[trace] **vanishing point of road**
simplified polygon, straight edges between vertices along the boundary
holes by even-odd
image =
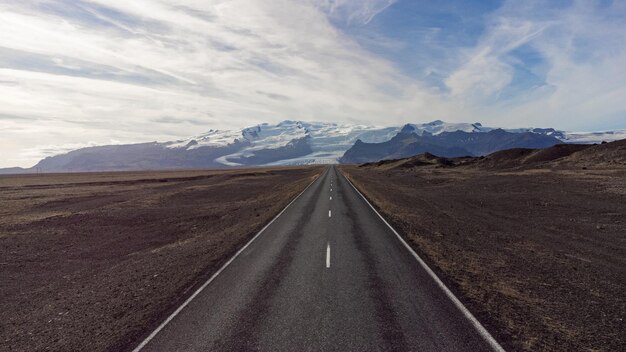
[[[501,350],[500,346],[372,208],[344,176],[333,167],[329,168],[156,330],[134,350],[139,351],[466,351],[486,351]]]

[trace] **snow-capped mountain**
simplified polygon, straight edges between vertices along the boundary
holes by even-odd
[[[421,135],[414,133],[411,126],[405,126],[401,132],[388,141],[381,143],[366,143],[358,140],[339,160],[343,163],[358,163],[373,162],[386,159],[400,159],[414,156],[419,154],[428,153],[443,157],[484,156],[503,149],[522,148],[537,149],[550,147],[562,142],[551,135],[529,132],[514,133],[499,129],[494,129],[487,132],[467,132],[460,130],[452,132],[442,132],[435,135],[424,131]]]
[[[390,139],[400,131],[401,127],[378,127],[362,125],[353,125],[317,122],[307,122],[286,120],[274,125],[266,123],[244,129],[236,133],[232,131],[211,131],[200,136],[174,142],[164,143],[169,148],[197,149],[206,146],[225,146],[235,143],[242,143],[246,145],[234,153],[223,155],[215,161],[225,166],[237,166],[247,164],[241,159],[251,157],[264,150],[278,150],[293,141],[306,139],[311,151],[305,154],[295,152],[291,158],[273,161],[266,163],[273,165],[289,165],[337,163],[338,159],[359,139],[372,143],[383,142]]]
[[[559,138],[565,143],[591,144],[598,143],[607,142],[619,140],[626,139],[626,129],[622,129],[618,130],[607,131],[591,132],[561,132],[564,134],[562,138]]]
[[[64,154],[46,158],[30,169],[0,169],[0,173],[28,172],[36,169],[51,172],[80,171],[106,171],[218,167],[264,165],[290,165],[335,163],[348,160],[343,155],[358,142],[361,148],[374,148],[376,144],[390,141],[400,133],[418,136],[430,143],[448,143],[437,146],[437,150],[461,152],[456,144],[465,134],[482,138],[464,138],[479,141],[488,139],[482,137],[491,132],[488,143],[493,143],[503,131],[512,134],[520,134],[519,143],[513,146],[532,146],[529,136],[542,135],[555,143],[596,143],[626,138],[626,130],[599,132],[566,132],[548,128],[536,128],[500,129],[484,126],[479,123],[447,123],[439,120],[421,124],[407,124],[403,126],[381,127],[352,124],[342,124],[323,122],[308,122],[287,120],[276,124],[265,123],[238,130],[212,130],[197,136],[176,141],[93,147],[83,148]],[[478,143],[468,150],[474,154],[487,150]],[[507,142],[494,145],[508,146],[512,137],[507,135]],[[434,135],[442,138],[432,139]]]
[[[470,133],[471,132],[487,132],[494,129],[489,127],[483,127],[481,123],[478,122],[474,123],[447,123],[440,120],[436,120],[428,123],[418,124],[406,124],[403,128],[404,130],[413,132],[420,136],[424,135],[424,132],[435,135],[445,132],[450,132],[461,131]]]
[[[379,127],[364,125],[341,124],[322,122],[308,122],[287,120],[274,125],[266,123],[246,128],[241,131],[222,131],[212,130],[202,135],[174,142],[164,143],[169,148],[179,148],[196,149],[205,146],[226,146],[231,144],[245,142],[246,146],[234,153],[219,157],[216,162],[225,166],[233,166],[246,165],[240,159],[252,156],[257,152],[266,149],[275,149],[285,146],[290,142],[308,137],[308,143],[312,152],[290,158],[273,161],[266,164],[274,165],[320,164],[335,163],[359,140],[365,143],[380,143],[388,141],[402,130],[412,132],[420,136],[426,133],[433,135],[438,135],[445,132],[452,132],[461,131],[469,133],[485,133],[499,128],[493,127],[487,127],[478,122],[472,123],[448,123],[440,120],[419,124],[407,124],[403,126],[385,127]],[[503,130],[513,133],[521,133],[530,132],[554,137],[566,143],[597,143],[626,138],[626,130],[601,132],[584,132],[570,133],[549,128],[517,128]]]

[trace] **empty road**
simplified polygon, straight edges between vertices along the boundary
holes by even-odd
[[[413,254],[342,175],[334,167],[330,167],[312,184],[192,299],[138,347],[142,351],[430,351],[493,351],[495,346],[488,344],[489,336],[467,318],[467,312],[455,304]]]

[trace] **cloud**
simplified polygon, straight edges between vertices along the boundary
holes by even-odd
[[[542,33],[548,25],[541,22],[535,22],[524,19],[498,17],[489,29],[487,33],[477,46],[468,51],[466,55],[468,61],[450,75],[445,82],[453,97],[458,98],[471,99],[476,102],[480,102],[500,92],[512,82],[514,71],[513,65],[507,57],[512,51],[527,43]]]
[[[348,25],[363,25],[367,24],[377,15],[396,2],[396,0],[326,0],[319,2],[313,2],[334,19]]]
[[[267,97],[271,99],[277,100],[288,101],[292,99],[288,97],[288,96],[280,94],[274,93],[270,93],[261,91],[257,91],[256,93]]]
[[[0,68],[0,112],[8,116],[19,116],[39,120],[47,129],[29,128],[27,124],[16,119],[11,122],[14,132],[2,137],[0,164],[9,165],[7,156],[31,146],[24,144],[82,143],[89,137],[91,141],[104,143],[112,138],[127,141],[166,139],[199,133],[198,125],[201,121],[208,128],[238,128],[264,121],[276,121],[287,118],[326,120],[355,119],[365,120],[388,113],[387,105],[396,99],[391,93],[415,85],[396,73],[392,64],[365,51],[331,24],[327,15],[316,5],[302,1],[162,1],[78,0],[74,1],[27,1],[0,4]],[[365,20],[383,9],[371,3],[361,9],[346,2],[333,7],[332,14],[348,5]],[[171,128],[172,119],[195,122],[180,125],[174,132]],[[22,160],[21,165],[36,163],[37,157]],[[33,135],[26,138],[17,128]]]
[[[467,60],[445,79],[451,98],[463,103],[466,110],[481,114],[484,120],[507,125],[551,125],[563,128],[578,129],[591,129],[600,126],[618,127],[626,116],[626,50],[626,40],[622,33],[626,31],[626,12],[621,2],[602,4],[598,2],[578,1],[567,7],[546,7],[545,2],[537,1],[519,2],[510,0],[487,18],[488,26],[475,47],[461,50],[459,54]],[[520,75],[533,76],[525,80]],[[504,94],[512,90],[516,94]]]
[[[499,126],[552,126],[560,128],[588,128],[617,125],[625,117],[626,57],[626,10],[622,2],[600,3],[581,1],[569,6],[547,7],[543,1],[506,2],[496,11],[475,16],[486,22],[477,38],[458,41],[453,34],[431,26],[406,31],[405,36],[391,40],[383,33],[373,32],[369,37],[378,50],[371,50],[352,32],[356,28],[375,28],[380,14],[402,3],[389,0],[215,0],[27,0],[0,4],[0,166],[30,166],[51,150],[48,146],[106,144],[113,140],[125,143],[176,139],[212,129],[236,128],[288,119],[352,122],[385,125],[441,119],[453,121],[480,121]],[[439,59],[425,66],[424,75],[409,75],[399,64],[408,60],[411,35],[420,37]]]

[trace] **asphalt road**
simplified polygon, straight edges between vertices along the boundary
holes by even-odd
[[[354,188],[334,167],[330,168],[302,194],[183,308],[139,347],[143,351],[427,351],[492,351],[487,339],[450,297]]]

